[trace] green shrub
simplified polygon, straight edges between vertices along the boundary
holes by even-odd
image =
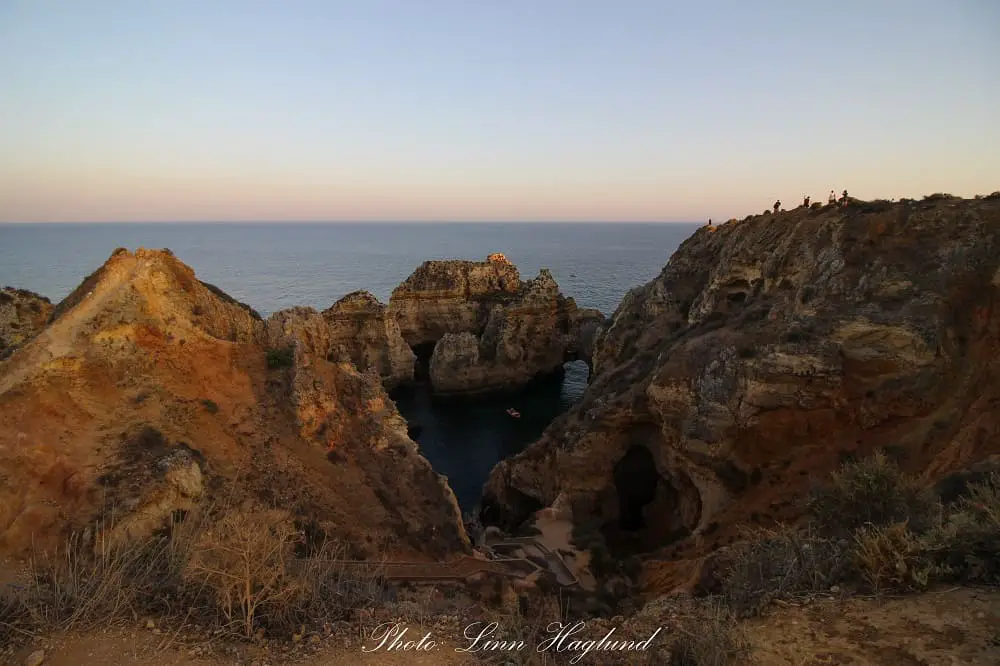
[[[294,363],[294,347],[290,346],[288,347],[268,350],[266,353],[267,365],[268,369],[275,369],[292,367]]]
[[[219,409],[217,403],[209,399],[202,399],[201,403],[207,412],[213,415],[217,413]]]
[[[914,532],[922,533],[940,524],[941,504],[931,490],[920,485],[917,480],[902,474],[897,465],[880,451],[868,459],[845,463],[832,477],[830,484],[813,492],[806,506],[817,527],[825,534],[849,535],[859,528],[870,525],[883,526],[906,522]]]

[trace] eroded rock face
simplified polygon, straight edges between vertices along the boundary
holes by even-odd
[[[404,558],[420,552],[438,556],[467,549],[468,543],[453,494],[406,436],[406,426],[375,375],[358,372],[350,363],[332,363],[319,351],[330,344],[323,317],[302,308],[264,322],[252,310],[196,279],[194,273],[167,251],[138,250],[134,254],[120,249],[56,309],[54,321],[0,367],[0,553],[54,548],[70,530],[84,531],[115,510],[115,538],[132,539],[150,533],[179,512],[207,504],[217,507],[236,506],[245,500],[283,507],[315,531],[345,542],[358,557],[376,554],[387,543]],[[290,355],[269,356],[274,341],[290,339],[306,341],[292,346]]]
[[[631,551],[701,554],[731,539],[741,523],[796,519],[809,486],[824,479],[846,455],[865,455],[886,446],[907,470],[935,479],[997,451],[1000,439],[1000,201],[986,199],[867,204],[799,210],[701,229],[680,246],[658,278],[628,294],[596,339],[591,382],[582,402],[549,428],[538,443],[494,468],[485,490],[486,519],[495,523],[518,524],[541,506],[571,506],[576,525],[600,524],[609,541]]]
[[[416,356],[403,339],[396,321],[387,314],[387,308],[368,292],[358,291],[345,296],[321,314],[308,307],[294,307],[271,314],[266,323],[267,344],[272,350],[299,344],[302,349],[333,362],[349,362],[362,372],[373,372],[380,377],[385,387],[389,389],[412,379]]]
[[[430,379],[435,392],[446,394],[469,394],[519,388],[537,376],[559,370],[566,361],[575,359],[585,345],[584,338],[593,335],[593,331],[584,332],[584,327],[599,324],[600,313],[595,311],[581,312],[571,299],[564,298],[549,271],[543,269],[535,279],[524,283],[516,295],[505,303],[493,305],[480,335],[470,332],[448,333],[435,345],[430,364]]]
[[[589,363],[593,340],[604,318],[597,310],[580,310],[572,299],[563,297],[549,271],[543,269],[535,279],[523,283],[516,268],[501,253],[493,253],[485,262],[453,261],[427,261],[395,290],[390,301],[390,312],[397,317],[404,337],[410,345],[423,351],[430,382],[435,393],[441,395],[470,395],[518,389],[537,376],[558,370],[568,360],[583,358]]]
[[[20,346],[40,332],[48,322],[52,314],[53,307],[49,299],[29,291],[4,286],[0,291],[0,360],[7,358]]]
[[[517,269],[500,255],[491,255],[491,260],[480,262],[452,260],[425,262],[394,290],[390,298],[389,311],[396,318],[405,341],[413,348],[429,343],[434,343],[448,333],[477,332],[482,331],[494,305],[507,303],[520,289],[521,281]]]
[[[330,358],[338,360],[349,360],[362,370],[373,369],[381,376],[386,387],[391,388],[413,379],[416,356],[403,339],[398,322],[388,314],[388,309],[367,291],[357,291],[345,296],[322,314],[330,329]]]

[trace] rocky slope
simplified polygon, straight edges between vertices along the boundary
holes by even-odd
[[[522,282],[517,269],[501,255],[492,255],[484,262],[458,261],[430,261],[423,264],[392,293],[389,311],[398,320],[404,339],[424,357],[433,391],[441,395],[467,395],[517,389],[538,376],[558,370],[566,361],[581,358],[589,361],[594,337],[603,317],[598,311],[579,309],[573,299],[563,297],[550,273],[543,269],[535,279]]]
[[[733,539],[739,524],[796,519],[806,491],[844,460],[885,446],[907,470],[934,479],[1000,450],[1000,197],[966,200],[938,196],[922,202],[855,202],[845,208],[815,206],[701,229],[681,245],[657,279],[629,293],[597,338],[592,379],[582,403],[555,421],[534,446],[495,467],[485,489],[485,519],[513,527],[542,507],[552,507],[579,531],[597,526],[618,552],[656,552],[672,557],[704,553]]]
[[[52,314],[53,308],[49,299],[29,291],[4,286],[0,291],[0,360],[9,356],[17,348],[36,335],[47,323]]]
[[[53,547],[71,530],[103,530],[116,540],[142,536],[193,509],[229,512],[250,500],[292,511],[310,536],[324,533],[345,542],[357,556],[388,551],[439,556],[467,550],[468,544],[453,493],[406,436],[406,425],[376,379],[343,362],[331,362],[318,351],[324,344],[306,312],[285,319],[286,328],[262,321],[254,311],[197,279],[192,271],[166,251],[118,251],[56,309],[53,322],[0,366],[0,551],[12,554]],[[281,348],[268,343],[280,337]]]

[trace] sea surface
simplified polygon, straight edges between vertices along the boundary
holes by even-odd
[[[324,310],[348,292],[364,288],[386,303],[393,289],[426,259],[483,259],[492,252],[503,252],[519,269],[523,279],[533,278],[541,268],[549,268],[565,295],[574,297],[581,307],[596,307],[609,316],[628,290],[655,278],[679,244],[697,228],[698,224],[562,223],[445,223],[227,224],[120,223],[114,224],[0,224],[0,284],[32,290],[59,302],[118,248],[167,248],[194,269],[200,280],[212,283],[265,315],[297,304]],[[537,383],[515,397],[459,406],[433,404],[425,390],[416,389],[393,394],[402,414],[422,429],[417,439],[422,451],[440,473],[446,474],[464,510],[471,510],[478,501],[483,482],[494,464],[535,440],[553,418],[579,400],[586,386],[586,366],[568,363],[564,377]],[[520,420],[506,415],[508,406],[521,412]]]

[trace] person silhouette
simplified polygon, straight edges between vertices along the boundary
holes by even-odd
[[[842,198],[841,201],[842,205],[846,206],[848,203],[848,191],[845,189],[842,194]]]
[[[808,208],[810,204],[810,196],[805,196],[804,199],[803,206]]]
[[[828,200],[828,204],[832,205],[836,203],[837,199],[836,195],[834,190],[831,190],[829,194]]]
[[[780,200],[777,200],[774,205],[773,210],[776,215],[779,211],[781,203]]]

